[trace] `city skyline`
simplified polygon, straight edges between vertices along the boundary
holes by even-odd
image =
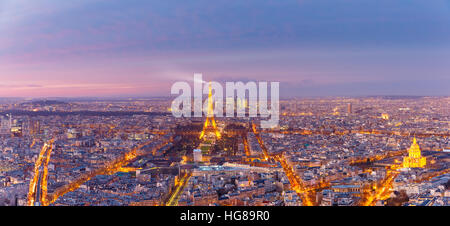
[[[450,0],[190,0],[0,0],[0,139],[0,206],[47,206],[56,209],[60,206],[137,206],[152,207],[144,217],[179,223],[277,223],[285,219],[298,222],[305,209],[286,207],[317,207],[408,206],[450,207],[450,29]],[[110,219],[117,214],[102,217],[96,214],[93,218]],[[44,219],[42,212],[37,215],[28,219]],[[143,218],[134,211],[128,218]],[[380,215],[371,213],[367,220]],[[169,211],[164,206],[176,207]]]
[[[264,118],[218,117],[207,115],[201,119],[173,117],[169,111],[170,99],[89,100],[53,101],[29,101],[13,100],[0,104],[0,151],[0,206],[212,206],[433,206],[448,206],[450,179],[448,164],[450,158],[448,97],[423,98],[341,98],[295,99],[281,101],[279,125],[274,128],[263,128],[260,123]],[[208,112],[213,112],[213,105],[208,105]]]
[[[202,73],[205,80],[228,81],[280,81],[280,97],[341,96],[395,95],[432,96],[449,96],[449,77],[450,67],[448,63],[450,46],[450,3],[444,0],[431,2],[419,1],[328,1],[215,1],[215,5],[204,1],[194,1],[181,5],[174,1],[67,1],[63,3],[52,0],[31,1],[7,0],[0,3],[0,69],[0,97],[115,97],[170,96],[170,86],[177,81],[189,80],[194,73]]]

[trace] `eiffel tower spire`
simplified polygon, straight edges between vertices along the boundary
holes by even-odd
[[[202,139],[204,136],[209,126],[211,125],[214,131],[217,138],[220,139],[221,137],[221,135],[218,129],[217,128],[216,123],[214,117],[213,105],[212,92],[211,83],[209,83],[208,103],[207,115],[206,120],[204,124],[203,129],[201,133],[199,138]]]

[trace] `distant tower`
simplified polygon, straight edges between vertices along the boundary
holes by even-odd
[[[210,129],[209,122],[210,121],[211,121],[211,125],[213,130],[214,130],[216,136],[219,140],[221,137],[221,135],[217,127],[214,117],[213,105],[212,92],[211,83],[209,83],[209,87],[208,102],[207,116],[204,124],[203,129],[201,133],[199,138],[202,139],[204,136],[207,130]]]
[[[348,103],[347,106],[347,112],[348,114],[352,114],[352,103]]]
[[[409,155],[406,157],[404,157],[403,164],[403,168],[423,168],[426,164],[426,158],[421,156],[421,151],[419,145],[418,145],[415,137],[414,136],[413,143],[409,149],[408,151]]]

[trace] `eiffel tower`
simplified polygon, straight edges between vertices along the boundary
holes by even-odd
[[[212,96],[212,92],[211,83],[209,83],[209,84],[208,105],[206,121],[205,121],[202,132],[201,133],[199,138],[201,139],[204,138],[206,131],[211,129],[211,125],[213,130],[217,138],[220,139],[221,137],[221,135],[216,125],[215,119],[214,118],[213,103]]]

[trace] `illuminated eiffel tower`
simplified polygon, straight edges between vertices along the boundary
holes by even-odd
[[[216,136],[219,140],[221,137],[221,135],[218,129],[214,118],[213,103],[212,96],[212,92],[211,83],[209,83],[209,84],[208,105],[206,121],[205,121],[202,132],[201,133],[199,138],[201,139],[204,138],[206,131],[210,129],[210,126],[212,126],[212,130],[213,129]]]

